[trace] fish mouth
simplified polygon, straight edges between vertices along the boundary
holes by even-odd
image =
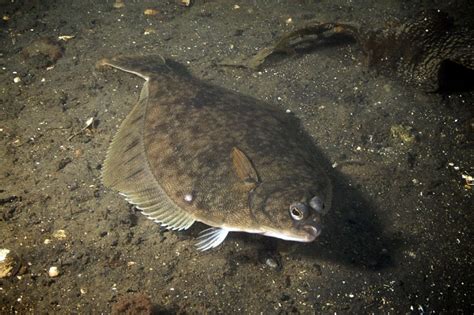
[[[283,232],[270,229],[259,233],[264,235],[281,239],[289,241],[306,242],[311,242],[315,240],[321,233],[321,228],[317,225],[313,225],[307,224],[299,228],[297,232]]]
[[[319,226],[315,225],[305,225],[304,227],[303,225],[303,230],[307,232],[307,238],[306,242],[311,242],[315,240],[321,233],[321,229]]]

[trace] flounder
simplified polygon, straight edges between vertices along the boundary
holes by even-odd
[[[138,102],[123,122],[111,144],[104,164],[102,178],[104,185],[118,191],[149,218],[172,230],[186,230],[197,220],[212,227],[200,233],[197,244],[198,249],[205,250],[216,247],[223,242],[229,232],[234,231],[262,234],[286,240],[312,242],[321,233],[320,218],[330,207],[332,191],[330,180],[321,167],[322,159],[312,142],[300,127],[297,119],[275,107],[252,98],[198,80],[185,73],[181,65],[158,56],[137,57],[118,57],[99,61],[98,68],[109,66],[142,77],[145,81]]]

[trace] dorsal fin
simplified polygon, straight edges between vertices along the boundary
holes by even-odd
[[[127,201],[137,206],[137,208],[143,210],[143,214],[156,222],[175,230],[180,230],[189,228],[195,221],[194,217],[174,203],[158,183],[149,165],[144,145],[143,136],[143,127],[148,101],[148,82],[145,82],[140,98],[138,102],[133,109],[122,123],[109,148],[104,165],[102,176],[102,180],[105,186],[115,189],[125,196]],[[128,69],[127,64],[123,63],[121,65]]]

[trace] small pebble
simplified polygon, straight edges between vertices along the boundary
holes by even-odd
[[[384,91],[388,93],[391,92],[392,88],[391,87],[389,84],[385,84],[383,87],[384,90],[386,90]]]
[[[59,276],[59,271],[58,267],[54,266],[53,266],[51,267],[50,267],[48,271],[48,275],[52,278]]]
[[[17,256],[10,251],[10,250],[5,248],[1,248],[0,251],[0,279],[5,278],[7,278],[13,276],[17,273],[20,266],[20,262]]]
[[[18,83],[22,81],[21,80],[20,77],[16,77],[13,79],[14,83]]]
[[[67,235],[65,230],[60,229],[55,231],[54,231],[52,235],[55,238],[59,240],[63,240],[67,238]]]
[[[116,0],[114,4],[113,5],[114,8],[119,9],[125,7],[125,5],[123,1],[124,0]]]
[[[10,252],[10,250],[8,249],[3,248],[1,249],[0,250],[0,262],[3,262],[7,257]]]
[[[278,264],[276,260],[272,258],[267,258],[266,261],[265,261],[268,266],[275,269],[276,268],[278,267]]]
[[[153,16],[158,14],[159,12],[158,10],[154,9],[145,9],[144,11],[144,15],[146,15]]]
[[[155,30],[153,27],[148,27],[144,29],[144,33],[142,34],[146,35],[149,35],[157,32]]]

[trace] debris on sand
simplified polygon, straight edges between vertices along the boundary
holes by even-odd
[[[34,41],[22,50],[22,55],[25,60],[29,62],[32,66],[36,68],[41,69],[47,68],[53,66],[63,55],[63,48],[60,43],[56,40],[52,38],[48,37],[44,37]]]
[[[75,137],[91,127],[93,125],[94,121],[94,117],[90,117],[86,122],[84,127],[80,130],[74,134],[69,137],[68,140],[69,141],[73,139]]]
[[[413,143],[416,139],[413,129],[411,126],[407,126],[403,125],[399,124],[401,125],[394,125],[390,127],[390,129],[391,135],[394,139],[399,140],[403,143],[409,145]]]
[[[117,9],[121,9],[121,8],[125,7],[124,1],[122,0],[116,0],[113,5],[113,8]]]
[[[67,238],[67,234],[65,230],[60,229],[55,231],[54,231],[52,235],[55,239],[60,240],[65,240]]]
[[[19,257],[12,252],[11,250],[5,248],[1,248],[3,249],[0,249],[0,279],[15,276],[20,268],[21,264]]]
[[[54,278],[59,276],[60,272],[59,273],[59,268],[55,266],[51,266],[48,271],[48,273],[49,277]]]
[[[112,307],[111,315],[132,314],[139,314],[143,315],[152,314],[153,306],[149,297],[142,293],[135,294],[128,294],[121,296],[118,300]]]
[[[470,175],[466,173],[465,173],[461,175],[462,179],[465,181],[464,188],[467,190],[471,190],[474,185],[474,180],[473,176]]]
[[[356,40],[366,55],[368,67],[386,75],[395,75],[409,84],[413,84],[429,91],[449,91],[470,90],[474,88],[474,37],[472,31],[456,27],[450,17],[442,12],[433,10],[422,12],[414,19],[395,27],[379,29],[372,29],[353,23],[328,22],[330,23],[312,22],[295,30],[284,34],[272,45],[262,49],[251,58],[221,64],[228,66],[237,66],[255,69],[261,66],[270,55],[277,53],[294,53],[298,47],[311,41],[315,44],[322,43],[335,35],[351,37]]]
[[[279,53],[293,54],[297,45],[300,44],[302,39],[307,36],[311,36],[315,40],[319,40],[328,37],[328,32],[333,29],[333,24],[327,23],[313,22],[295,30],[284,34],[273,44],[260,50],[252,57],[239,59],[227,62],[227,61],[220,63],[220,65],[227,66],[231,66],[248,68],[256,70],[266,61],[268,57],[274,54]]]
[[[58,35],[58,40],[67,41],[68,41],[75,38],[75,35],[60,35],[59,37]]]
[[[151,8],[146,9],[144,11],[144,15],[153,16],[157,15],[159,12],[159,10]]]
[[[192,0],[178,0],[178,3],[183,6],[188,7],[192,5]]]

